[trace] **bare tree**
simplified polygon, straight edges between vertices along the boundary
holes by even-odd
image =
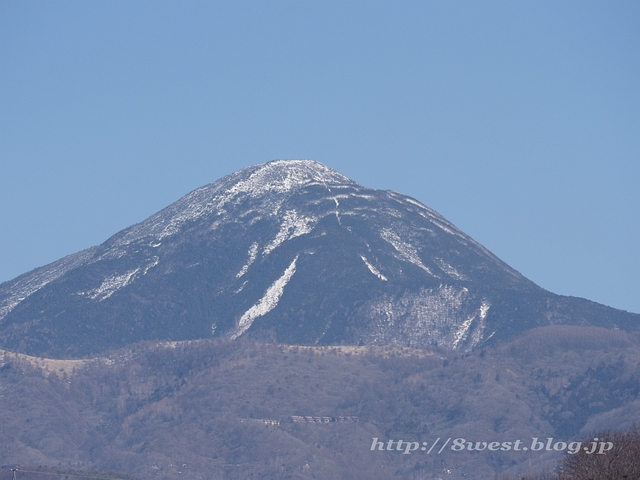
[[[636,424],[628,432],[608,431],[600,432],[593,440],[589,439],[582,444],[587,446],[574,455],[567,455],[562,459],[559,480],[640,480],[640,428]],[[595,450],[591,453],[593,443],[597,443]]]

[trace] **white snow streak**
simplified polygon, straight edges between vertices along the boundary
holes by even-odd
[[[339,209],[339,202],[337,197],[333,197],[336,207],[335,214],[337,220],[339,225],[341,225],[341,220],[339,214],[338,207]]]
[[[458,329],[454,334],[454,339],[452,343],[452,348],[455,349],[457,348],[459,343],[467,337],[467,334],[472,322],[476,317],[476,313],[469,318],[463,322]],[[490,304],[486,302],[482,302],[478,313],[479,315],[479,322],[482,328],[480,330],[484,330],[484,320],[488,311],[490,307]],[[481,338],[474,338],[474,344],[478,343]]]
[[[448,275],[453,278],[459,280],[468,280],[468,277],[465,275],[460,273],[453,267],[440,258],[436,258],[435,260],[441,270]]]
[[[158,265],[159,261],[159,257],[158,256],[154,256],[151,262],[144,268],[143,275],[147,275],[145,274],[149,271],[148,270]]]
[[[280,230],[271,243],[264,248],[263,254],[267,255],[285,241],[310,232],[317,220],[315,219],[302,216],[298,216],[296,210],[290,210],[285,213],[283,221],[280,227]]]
[[[390,229],[381,229],[380,237],[384,240],[391,244],[400,254],[403,259],[418,266],[430,275],[435,276],[422,262],[415,247],[402,241],[396,233]]]
[[[100,286],[87,292],[80,293],[94,300],[99,298],[99,301],[103,301],[111,296],[118,290],[126,286],[132,282],[136,273],[141,269],[137,268],[135,269],[120,275],[113,275],[105,278]]]
[[[250,328],[255,319],[266,314],[276,307],[283,293],[285,287],[292,277],[296,270],[296,262],[299,256],[296,256],[289,266],[284,272],[282,276],[273,283],[267,290],[262,298],[254,305],[242,315],[235,333],[231,336],[232,340],[237,338]]]
[[[469,318],[462,323],[459,328],[454,334],[454,339],[452,343],[452,349],[456,349],[460,341],[466,337],[466,334],[472,322],[475,318],[475,314]]]
[[[384,281],[385,281],[389,280],[383,275],[369,262],[365,256],[361,255],[360,256],[361,258],[370,271],[380,279]]]
[[[99,287],[83,292],[77,292],[78,295],[86,296],[94,300],[102,301],[110,297],[118,290],[125,287],[133,282],[137,276],[138,272],[142,269],[142,275],[146,275],[149,270],[159,264],[159,256],[154,256],[146,266],[137,268],[129,271],[123,274],[114,274],[105,278]]]
[[[490,307],[490,304],[486,302],[483,302],[480,308],[480,316],[481,320],[484,320]]]
[[[236,294],[240,293],[244,288],[245,286],[248,282],[248,280],[245,280],[241,286],[236,290],[233,292]]]
[[[248,255],[249,257],[247,263],[242,268],[236,275],[236,279],[242,277],[248,270],[251,265],[255,260],[257,256],[258,248],[258,243],[254,242],[250,247],[248,251]]]

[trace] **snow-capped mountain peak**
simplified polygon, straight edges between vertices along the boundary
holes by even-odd
[[[243,169],[195,190],[144,221],[119,232],[99,246],[72,255],[0,285],[0,347],[51,355],[85,355],[144,339],[181,340],[221,336],[233,339],[249,335],[287,343],[400,345],[419,348],[434,346],[466,350],[516,334],[524,329],[543,324],[578,322],[622,327],[633,320],[612,309],[579,307],[579,315],[572,313],[577,299],[567,301],[539,288],[433,210],[400,193],[368,189],[314,160],[276,160]]]

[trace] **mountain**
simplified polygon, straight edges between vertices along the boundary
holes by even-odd
[[[628,428],[640,415],[640,315],[619,311],[582,299],[559,296],[538,287],[428,207],[399,193],[368,189],[314,161],[275,161],[246,168],[194,191],[148,219],[114,235],[104,243],[0,284],[0,465],[18,467],[18,479],[50,474],[116,478],[115,470],[147,480],[164,478],[387,479],[495,478],[506,473],[518,477],[553,466],[572,442],[590,442],[596,430]],[[517,439],[532,449],[496,451],[484,447],[494,442],[514,447]],[[560,449],[533,450],[533,446],[551,439]],[[397,443],[417,449],[405,454]],[[449,448],[466,440],[465,450]]]
[[[640,328],[640,316],[576,298],[555,295],[535,285],[430,208],[403,194],[366,188],[318,162],[307,160],[278,160],[245,168],[192,192],[151,217],[112,236],[106,242],[27,273],[0,285],[0,348],[31,355],[65,358],[93,355],[144,340],[178,341],[223,337],[234,340],[241,337],[299,345],[363,345],[423,348],[439,347],[467,351],[507,341],[535,327],[550,325],[598,326],[632,331]]]

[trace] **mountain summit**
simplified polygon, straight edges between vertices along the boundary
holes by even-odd
[[[535,285],[434,211],[411,198],[394,192],[368,189],[314,160],[278,160],[245,168],[194,191],[144,221],[119,232],[101,244],[32,271],[0,285],[0,347],[29,354],[68,357],[91,355],[144,340],[184,340],[224,336],[233,339],[245,336],[292,344],[398,345],[419,348],[435,346],[467,350],[509,338],[536,326],[555,324],[597,325],[612,328],[638,329],[640,316],[605,307],[585,300],[555,295]]]

